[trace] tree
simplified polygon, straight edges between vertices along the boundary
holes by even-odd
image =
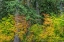
[[[6,9],[6,5],[4,1],[0,0],[0,19],[6,15],[7,14]]]

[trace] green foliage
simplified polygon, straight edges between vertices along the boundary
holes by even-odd
[[[26,20],[29,20],[33,23],[31,24],[36,23],[37,23],[38,20],[37,19],[41,17],[41,16],[36,13],[36,10],[27,6],[24,6],[22,3],[22,1],[19,2],[15,0],[16,1],[12,1],[8,2],[10,1],[6,2],[7,6],[6,4],[7,13],[14,14],[15,16],[16,12],[17,9],[18,14],[23,15],[27,16],[26,17]],[[34,20],[35,20],[35,21],[34,22]]]
[[[46,40],[47,42],[58,42],[60,40],[62,41],[64,40],[64,33],[63,33],[64,32],[63,30],[64,30],[64,15],[61,15],[61,16],[57,16],[56,15],[54,16],[54,15],[53,16],[51,15],[50,17],[49,15],[44,15],[44,19],[45,21],[44,22],[43,25],[40,25],[40,24],[35,24],[31,26],[30,28],[27,28],[26,26],[22,26],[22,24],[17,26],[17,27],[20,26],[21,28],[20,28],[21,30],[20,32],[17,33],[19,34],[19,37],[22,40],[22,42],[33,42],[34,40],[35,42],[45,42]],[[0,20],[0,35],[1,37],[0,38],[1,39],[0,42],[3,42],[6,41],[6,42],[9,42],[14,39],[14,33],[16,33],[16,29],[14,25],[15,25],[15,20],[13,18],[15,17],[13,15],[11,15],[10,14],[7,17],[2,18],[2,20]],[[25,25],[24,23],[23,25]],[[23,27],[25,28],[23,29]],[[25,23],[25,22],[24,22]],[[27,24],[26,25],[27,25]]]
[[[37,2],[41,2],[39,4],[40,12],[47,13],[53,13],[51,12],[55,13],[59,13],[60,7],[60,1],[62,0],[42,0],[44,1],[40,0]]]
[[[9,15],[9,16],[2,18],[2,20],[0,20],[0,34],[1,38],[0,36],[0,42],[5,42],[3,41],[10,42],[10,40],[13,40],[14,36],[14,28],[15,30],[14,24],[13,15]]]
[[[63,19],[64,15],[62,16],[56,16],[56,18],[53,14],[53,16],[45,15],[45,19],[44,17],[45,23],[44,21],[43,25],[35,24],[31,26],[32,27],[28,29],[28,34],[25,40],[28,42],[34,42],[32,41],[39,42],[46,42],[44,41],[51,42],[59,42],[59,40],[62,41],[64,40],[64,36],[62,35],[64,35],[63,31],[64,33],[63,29],[64,30],[63,26],[64,27],[63,23],[64,25],[64,23]]]
[[[42,32],[43,28],[42,26],[38,24],[33,24],[35,25],[31,26],[32,27],[28,29],[36,35],[38,35]]]
[[[63,38],[64,36],[64,32],[63,34],[64,30],[64,18],[63,20],[64,16],[64,15],[60,15],[62,16],[57,16],[59,17],[52,16],[53,20],[52,20],[54,24],[55,30],[56,35],[57,35]]]
[[[59,15],[51,14],[53,15],[44,14],[44,21],[43,25],[46,27],[43,28],[46,28],[45,33],[47,36],[47,38],[48,42],[58,42],[59,40],[63,41],[64,40],[64,36],[62,35],[64,35],[63,31],[64,27],[63,29],[64,25],[63,26],[64,22],[64,18],[63,20],[64,15]],[[48,24],[48,25],[47,26],[47,24]],[[47,32],[46,33],[46,31],[47,31]],[[48,34],[47,35],[47,33],[48,33]]]
[[[7,16],[6,7],[6,5],[5,1],[0,1],[0,19],[5,16]]]
[[[30,42],[35,41],[36,42],[40,41],[40,39],[39,35],[43,32],[43,28],[42,25],[36,24],[32,25],[28,30],[29,30],[28,34],[27,38],[28,36],[30,37],[28,38],[27,39],[27,42],[32,41]],[[30,40],[29,41],[29,39],[30,39]]]
[[[0,9],[0,19],[1,17],[0,24],[0,42],[9,42],[14,39],[14,34],[17,33],[19,37],[22,42],[57,42],[61,41],[62,42],[64,39],[64,32],[63,34],[64,30],[64,17],[63,13],[60,17],[59,14],[51,14],[54,13],[59,13],[60,3],[61,0],[30,0],[28,1],[32,3],[29,3],[33,6],[28,5],[30,6],[28,8],[27,3],[28,3],[27,0],[25,4],[25,2],[24,3],[23,5],[23,1],[25,1],[25,0],[18,0],[20,1],[16,0],[12,1],[13,0],[4,0],[0,2],[0,6],[1,4]],[[37,9],[36,8],[37,4],[36,6],[36,1],[37,1],[39,6],[37,8],[41,9],[40,10],[40,13],[42,12],[43,13],[50,13],[50,15],[48,14],[42,14],[44,15],[44,19],[43,17],[44,21],[45,22],[41,22],[40,19],[42,18],[40,14],[39,14],[38,15],[36,11]],[[18,17],[18,18],[20,22],[19,21],[18,25],[15,25],[16,21],[14,20],[15,16],[14,16],[16,13],[17,11],[19,15],[20,14]],[[17,31],[16,27],[17,28],[21,31],[17,32]],[[40,21],[43,25],[38,24]],[[31,22],[31,25],[28,24],[28,22]],[[11,14],[8,14],[9,13]],[[12,14],[14,15],[11,15]]]

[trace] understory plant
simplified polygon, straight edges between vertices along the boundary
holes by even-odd
[[[2,20],[0,20],[0,42],[10,42],[11,41],[12,42],[14,38],[14,35],[15,31],[14,33],[15,29],[14,25],[15,21],[13,19],[14,16],[13,15],[9,15],[9,16],[2,18]]]
[[[45,21],[41,24],[37,24],[39,23],[31,25],[30,26],[29,21],[27,21],[25,16],[23,15],[17,16],[16,20],[17,19],[18,21],[19,19],[18,24],[15,19],[15,16],[14,15],[10,15],[10,14],[6,17],[2,18],[2,20],[0,20],[0,42],[13,42],[15,34],[16,32],[18,34],[18,38],[19,37],[21,42],[59,42],[59,41],[63,42],[64,40],[64,32],[63,34],[64,30],[64,15],[59,16],[58,14],[58,16],[56,15],[43,14],[44,18],[42,19]],[[19,30],[19,32],[16,31]]]
[[[44,19],[43,25],[37,24],[32,25],[28,30],[29,30],[29,32],[27,38],[25,40],[28,42],[57,42],[62,41],[60,42],[64,41],[64,35],[63,37],[64,33],[63,34],[64,30],[64,27],[63,29],[64,25],[64,21],[63,17],[64,17],[63,15],[59,16],[56,16],[52,15],[54,16],[47,14],[43,14],[44,16],[43,20]]]

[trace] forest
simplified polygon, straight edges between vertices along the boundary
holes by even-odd
[[[0,0],[0,42],[64,42],[64,0]]]

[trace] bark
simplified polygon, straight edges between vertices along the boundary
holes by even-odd
[[[61,1],[60,4],[60,11],[62,15],[64,11],[64,10],[63,6],[64,8],[64,2]]]
[[[30,7],[30,0],[27,0],[27,6]]]
[[[36,1],[36,11],[38,15],[40,15],[39,4],[37,0]],[[41,18],[40,20],[38,17],[37,22],[39,22],[40,25],[41,23]]]
[[[37,1],[37,0],[36,1],[36,11],[38,15],[39,13],[39,5]]]
[[[18,25],[19,20],[18,22],[17,18],[19,14],[19,10],[17,4],[15,8],[16,9],[15,14],[15,20],[16,24],[14,25]],[[18,31],[19,33],[18,29],[19,30],[17,27],[17,32],[15,34],[14,42],[20,42],[20,40],[18,36]],[[21,1],[19,0],[15,0],[19,2]]]

